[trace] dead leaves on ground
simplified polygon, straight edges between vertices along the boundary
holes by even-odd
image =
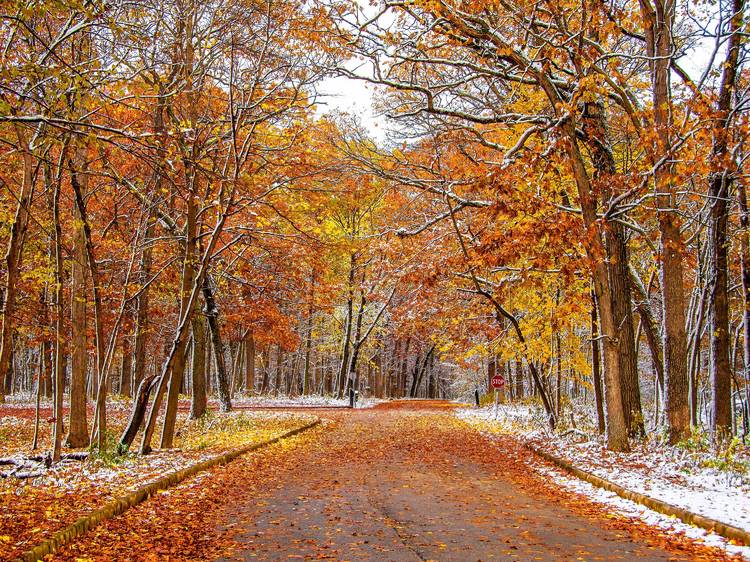
[[[184,415],[180,416],[180,435],[176,444],[178,448],[170,451],[159,451],[147,456],[130,455],[116,464],[110,464],[100,459],[63,463],[54,466],[41,477],[25,480],[10,478],[0,479],[0,560],[11,559],[110,500],[171,472],[245,444],[261,442],[312,421],[315,416],[283,413],[239,412],[226,415],[213,413],[202,421],[188,421]],[[11,415],[20,409],[12,407],[10,416],[4,408],[0,428],[21,427],[19,433],[24,435],[34,417]],[[3,443],[3,453],[20,452],[17,442]],[[114,425],[123,424],[127,409],[122,407],[121,416],[113,416]],[[190,513],[177,509],[184,526],[190,523]],[[163,496],[168,497],[171,491],[166,491]],[[171,544],[165,553],[174,548]],[[120,412],[116,407],[110,412]]]
[[[54,559],[206,560],[231,555],[232,549],[251,548],[232,515],[238,508],[245,517],[254,510],[267,508],[268,495],[306,478],[306,471],[345,466],[350,462],[359,465],[380,462],[384,459],[408,457],[413,464],[440,462],[439,470],[456,471],[447,459],[460,459],[461,464],[474,464],[489,474],[499,475],[554,506],[566,509],[626,539],[642,544],[651,549],[665,549],[675,554],[699,560],[730,560],[731,556],[688,539],[609,512],[606,508],[583,497],[563,491],[528,468],[525,458],[529,453],[511,438],[490,441],[453,416],[430,408],[430,404],[417,404],[417,410],[402,404],[389,404],[369,411],[327,412],[325,424],[310,431],[242,458],[190,480],[104,524],[57,554]],[[303,543],[292,545],[286,541],[287,531],[295,522],[281,517],[270,522],[273,532],[262,533],[257,539],[274,543],[269,546],[281,555],[301,556],[296,549],[301,549],[305,559],[338,559],[340,554],[332,544]],[[492,504],[492,496],[460,499],[452,497],[452,501],[477,502],[469,508],[480,510]],[[351,539],[363,548],[369,547],[365,536]],[[532,525],[534,521],[519,521],[519,533],[524,532],[523,526]],[[304,505],[310,499],[304,494],[295,500]],[[384,415],[389,417],[387,430],[381,430]],[[327,480],[331,488],[341,483]],[[252,527],[254,521],[244,521]],[[310,493],[326,492],[318,489]]]

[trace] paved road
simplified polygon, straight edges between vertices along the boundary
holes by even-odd
[[[296,462],[285,463],[262,490],[254,490],[223,511],[221,529],[233,529],[242,546],[231,559],[252,560],[314,559],[408,561],[432,560],[451,561],[496,560],[530,561],[547,560],[716,560],[721,555],[696,549],[687,539],[666,539],[656,529],[609,515],[603,508],[559,489],[530,469],[524,458],[530,454],[511,439],[494,444],[462,424],[449,411],[445,402],[392,403],[375,409],[321,414],[329,421],[319,438],[291,452]]]

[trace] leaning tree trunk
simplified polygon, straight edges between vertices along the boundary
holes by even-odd
[[[601,330],[601,341],[603,350],[605,383],[607,432],[607,445],[612,451],[628,451],[628,433],[621,390],[622,378],[619,346],[617,335],[620,327],[616,324],[613,303],[614,296],[610,286],[607,265],[598,257],[606,254],[596,210],[592,188],[576,138],[575,122],[570,121],[565,124],[568,141],[566,145],[577,187],[585,227],[592,232],[590,236],[587,251],[591,263],[593,283],[599,310]]]
[[[587,231],[586,253],[590,263],[592,279],[600,313],[601,341],[603,350],[606,403],[607,437],[607,445],[609,449],[617,451],[627,451],[629,447],[627,427],[622,399],[621,384],[622,379],[619,347],[617,341],[619,327],[616,323],[612,300],[614,296],[609,285],[608,267],[600,257],[607,255],[604,245],[601,221],[598,217],[594,192],[583,155],[578,142],[578,128],[575,117],[567,116],[561,126],[562,132],[566,138],[565,150],[576,187],[584,226]],[[560,97],[559,91],[553,83],[549,75],[527,65],[528,70],[534,73],[558,117]],[[534,371],[531,364],[532,376]]]
[[[216,368],[220,408],[222,412],[228,412],[232,409],[228,377],[227,374],[224,353],[224,347],[222,341],[218,316],[219,312],[209,282],[208,276],[204,278],[203,293],[206,306],[206,313],[212,342],[214,361]]]
[[[647,289],[643,285],[636,272],[631,269],[630,273],[631,285],[637,298],[634,304],[641,320],[641,325],[647,341],[660,392],[663,396],[664,390],[664,379],[663,352],[659,335],[659,329],[651,308]]]
[[[123,453],[131,446],[140,428],[143,424],[150,395],[155,387],[156,375],[154,374],[143,378],[135,394],[134,404],[131,410],[131,415],[127,425],[120,439],[120,449]]]

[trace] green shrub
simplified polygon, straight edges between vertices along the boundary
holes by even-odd
[[[123,463],[130,455],[120,442],[117,436],[109,432],[105,432],[104,441],[104,445],[102,449],[98,448],[96,442],[89,445],[89,461],[100,460],[107,466],[115,466]]]

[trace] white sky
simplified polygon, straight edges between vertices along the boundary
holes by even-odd
[[[334,111],[342,112],[357,116],[373,138],[378,141],[384,140],[387,120],[384,116],[377,116],[373,109],[373,101],[376,94],[375,87],[362,81],[341,77],[325,79],[318,87],[319,95],[316,114],[321,115]]]

